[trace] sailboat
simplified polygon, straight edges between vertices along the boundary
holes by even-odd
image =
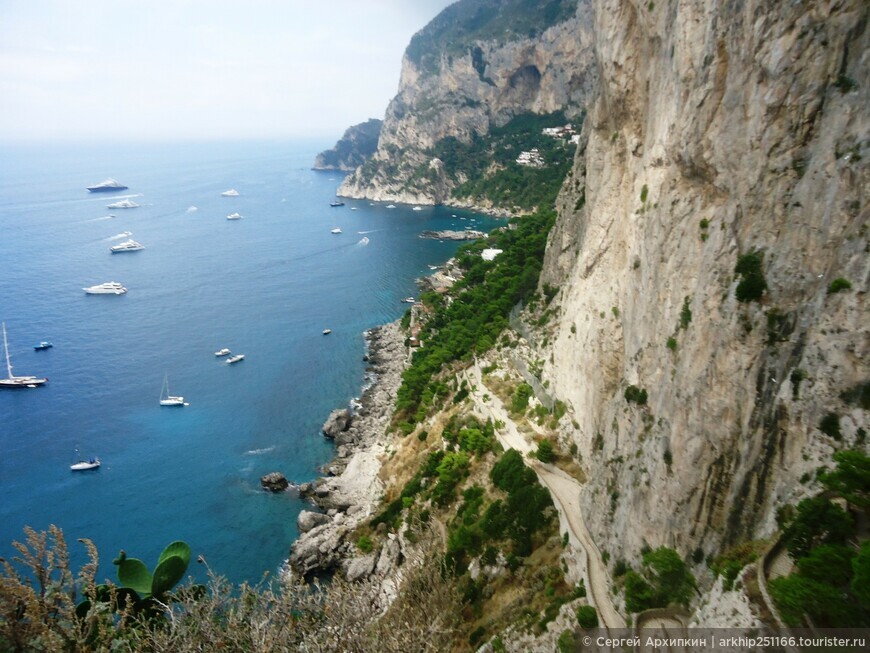
[[[5,322],[2,322],[2,329],[5,355],[8,378],[0,379],[0,388],[15,389],[30,388],[34,388],[47,382],[48,378],[40,378],[33,376],[15,376],[13,373],[8,349],[8,345],[5,326]]]
[[[159,402],[161,406],[185,406],[190,404],[185,403],[183,396],[174,396],[169,394],[169,390],[168,375],[165,375]]]

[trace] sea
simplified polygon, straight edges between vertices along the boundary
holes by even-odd
[[[54,523],[62,529],[76,566],[87,560],[80,538],[90,538],[100,550],[99,579],[116,577],[111,561],[121,550],[153,567],[164,545],[182,539],[217,573],[236,583],[255,583],[279,570],[297,534],[296,516],[309,505],[292,492],[273,494],[261,490],[260,476],[276,470],[295,483],[312,481],[333,455],[333,446],[319,431],[329,412],[359,396],[366,378],[364,331],[400,317],[408,306],[401,299],[419,294],[415,281],[453,255],[459,243],[419,238],[423,230],[495,228],[499,220],[457,209],[347,200],[343,207],[331,207],[342,174],[310,170],[315,154],[331,144],[313,141],[5,145],[0,166],[0,319],[5,322],[14,373],[49,377],[49,383],[36,389],[0,391],[0,557],[11,559],[27,525],[41,532]],[[88,296],[82,288],[114,280],[129,288],[126,295]],[[89,193],[85,187],[115,177],[130,189],[112,193]],[[188,405],[177,409],[158,405],[165,378],[173,395],[183,395]],[[108,248],[126,239],[127,231],[145,250],[112,255]],[[92,472],[71,472],[73,461],[98,456],[103,466]],[[229,366],[213,353],[224,347],[246,356],[242,362]],[[127,197],[140,207],[112,210],[107,205]],[[204,567],[191,564],[190,573],[203,581]],[[44,339],[54,346],[38,352],[32,347]],[[238,197],[221,196],[233,188]]]

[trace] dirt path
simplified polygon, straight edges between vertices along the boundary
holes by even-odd
[[[579,482],[560,469],[527,457],[535,450],[532,443],[521,434],[499,398],[484,385],[479,366],[475,363],[466,373],[469,383],[473,389],[471,395],[480,411],[505,424],[504,429],[497,430],[497,437],[505,448],[512,448],[527,456],[526,464],[536,472],[540,481],[550,492],[554,502],[567,523],[571,540],[577,543],[585,554],[587,565],[587,586],[589,590],[588,598],[598,611],[601,625],[609,629],[626,627],[625,621],[616,609],[610,597],[608,574],[600,553],[585,525],[580,507],[581,488]],[[489,395],[488,399],[484,399],[485,394]]]

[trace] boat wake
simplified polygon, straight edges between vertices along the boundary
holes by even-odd
[[[191,205],[193,206],[189,206],[186,210],[187,213],[192,213],[198,211],[198,207]]]
[[[245,452],[245,455],[260,455],[272,452],[275,448],[275,445],[269,447],[249,450]]]
[[[95,218],[94,218],[82,221],[87,223],[88,222],[103,221],[111,219],[114,219],[116,216],[112,214],[109,215]]]
[[[369,238],[364,236],[363,238],[359,240],[356,244],[360,246],[365,246],[369,244]]]
[[[102,239],[105,241],[110,241],[130,237],[133,233],[129,231],[127,231]]]
[[[362,235],[364,235],[378,231],[379,230],[369,230],[367,231],[358,231],[357,234]]]

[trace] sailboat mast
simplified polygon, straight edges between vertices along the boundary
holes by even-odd
[[[8,375],[9,380],[14,378],[8,350],[8,345],[5,327],[5,322],[3,322],[2,325],[3,336],[5,356]]]

